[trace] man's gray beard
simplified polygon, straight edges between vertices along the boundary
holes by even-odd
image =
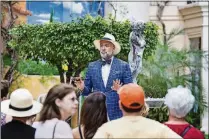
[[[106,53],[105,55],[100,53],[102,59],[107,60],[111,58],[112,58],[113,55],[114,54],[110,55]],[[104,56],[105,56],[105,57],[104,58]]]

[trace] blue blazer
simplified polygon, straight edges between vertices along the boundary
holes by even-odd
[[[101,68],[102,66],[102,62],[103,61],[99,60],[92,62],[88,65],[88,69],[86,75],[86,77],[84,82],[85,86],[82,95],[86,96],[90,94],[92,92],[98,91],[103,92],[106,96],[106,100],[108,116],[110,120],[113,120],[122,117],[122,113],[119,107],[118,100],[119,102],[119,97],[116,91],[114,91],[111,89],[114,80],[119,79],[123,85],[129,83],[133,83],[131,71],[129,66],[127,62],[121,60],[114,57],[112,63],[106,87],[105,86],[102,77],[102,72]]]

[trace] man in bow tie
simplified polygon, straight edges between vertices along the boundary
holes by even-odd
[[[96,61],[92,62],[88,65],[88,69],[86,75],[85,81],[76,81],[76,86],[82,91],[82,95],[87,95],[95,91],[103,92],[106,96],[106,100],[108,116],[109,120],[113,120],[122,117],[122,113],[119,107],[118,100],[119,102],[119,98],[117,92],[117,91],[122,85],[127,84],[133,82],[130,68],[127,62],[121,60],[114,57],[114,56],[120,52],[121,48],[119,43],[115,41],[115,37],[112,35],[108,33],[106,33],[104,37],[100,40],[95,40],[94,43],[95,47],[100,51],[101,59],[100,59]]]

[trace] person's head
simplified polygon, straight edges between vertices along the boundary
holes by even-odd
[[[11,93],[10,99],[8,100],[2,101],[1,106],[1,108],[2,112],[8,115],[13,117],[13,119],[19,120],[25,122],[26,124],[26,121],[33,117],[40,112],[41,108],[42,108],[42,104],[38,102],[33,100],[33,96],[31,94],[27,89],[21,88],[20,88]]]
[[[102,124],[107,122],[107,110],[105,102],[106,101],[106,97],[103,93],[97,92],[95,92],[86,97],[86,98],[82,107],[81,112],[81,123],[84,127],[84,137],[87,138],[92,138],[96,132],[97,130]]]
[[[103,59],[109,59],[113,56],[113,52],[115,48],[114,44],[113,44],[110,42],[105,40],[101,40],[100,43],[100,54]]]
[[[74,87],[68,84],[60,84],[52,87],[47,94],[47,95],[43,104],[43,107],[40,113],[39,121],[44,121],[49,120],[55,118],[57,118],[61,120],[65,120],[70,116],[71,116],[76,113],[78,106],[77,95],[76,97],[75,89]]]
[[[104,37],[100,40],[95,40],[94,43],[95,46],[100,52],[101,57],[106,60],[111,58],[112,56],[117,54],[119,53],[121,48],[118,42],[115,41],[115,37],[112,35],[108,33],[106,33]]]
[[[184,118],[189,112],[193,107],[195,100],[195,99],[191,92],[188,88],[178,87],[176,88],[174,88],[168,89],[168,92],[165,97],[165,105],[167,105],[169,110],[169,115],[173,116],[177,118]]]
[[[5,80],[1,80],[1,101],[6,100],[8,95],[9,89],[9,82]]]
[[[148,107],[145,102],[145,96],[144,91],[142,87],[138,85],[133,83],[129,83],[129,84],[124,85],[118,90],[119,98],[120,99],[119,102],[120,109],[122,110],[123,114],[129,115],[127,114],[137,113],[142,116],[147,116],[149,108]]]

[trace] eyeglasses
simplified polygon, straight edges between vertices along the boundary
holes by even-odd
[[[69,99],[73,101],[73,102],[77,100],[78,102],[78,98],[74,97]]]

